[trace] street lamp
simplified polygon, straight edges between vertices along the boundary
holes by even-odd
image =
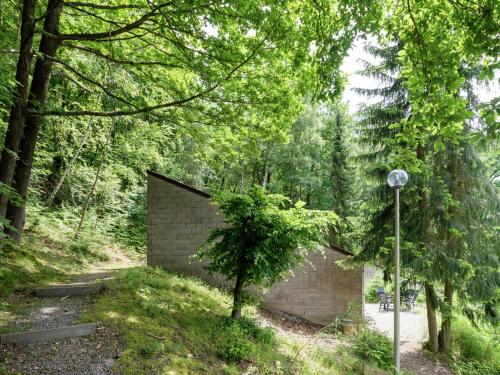
[[[395,237],[396,241],[395,248],[395,291],[394,314],[394,357],[396,374],[399,374],[400,368],[400,288],[400,241],[399,234],[400,230],[399,205],[399,195],[400,189],[408,182],[408,176],[405,171],[396,169],[390,172],[387,179],[388,185],[395,190]]]

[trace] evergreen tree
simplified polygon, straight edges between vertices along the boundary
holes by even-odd
[[[363,74],[381,79],[386,86],[371,90],[359,90],[363,95],[383,97],[378,103],[362,108],[359,124],[359,141],[371,150],[360,158],[373,182],[365,196],[369,201],[369,224],[365,237],[363,249],[356,259],[375,263],[385,269],[387,278],[393,266],[393,192],[387,187],[386,176],[391,169],[396,168],[394,150],[415,154],[415,165],[404,167],[412,169],[411,178],[402,195],[402,233],[404,241],[402,248],[402,261],[403,271],[406,276],[420,280],[425,285],[430,350],[435,351],[439,348],[445,351],[449,350],[451,339],[451,320],[454,294],[459,294],[461,307],[471,312],[469,302],[484,302],[490,307],[496,303],[495,294],[499,284],[498,263],[498,253],[495,248],[491,230],[498,204],[494,189],[486,174],[486,170],[475,153],[471,135],[472,127],[466,123],[459,144],[448,142],[444,149],[431,147],[437,145],[437,139],[430,135],[426,144],[421,141],[426,138],[415,134],[417,141],[400,138],[401,130],[409,121],[413,111],[408,101],[405,83],[400,77],[397,57],[402,45],[397,43],[386,47],[368,47],[369,53],[383,60],[378,65],[368,64]],[[443,321],[438,341],[435,309],[438,305],[443,316]],[[437,298],[436,287],[443,287],[444,300]],[[474,100],[468,99],[471,106],[475,104]]]

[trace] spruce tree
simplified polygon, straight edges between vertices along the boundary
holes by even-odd
[[[451,322],[454,294],[460,297],[460,306],[471,316],[473,312],[469,302],[485,304],[494,316],[495,295],[499,285],[497,240],[492,240],[492,222],[497,222],[498,202],[494,187],[476,153],[472,135],[473,128],[470,123],[464,124],[462,137],[459,144],[448,143],[444,149],[434,149],[436,139],[429,135],[425,144],[397,138],[401,128],[411,118],[412,110],[408,100],[404,81],[399,78],[398,52],[401,48],[400,42],[382,47],[368,47],[367,51],[382,61],[378,64],[366,63],[366,68],[362,74],[382,80],[383,87],[375,89],[360,89],[359,92],[368,96],[380,96],[381,100],[375,104],[365,107],[360,111],[359,140],[367,151],[359,159],[373,183],[366,191],[365,198],[369,201],[368,218],[369,224],[365,234],[363,250],[355,257],[360,261],[369,261],[383,268],[387,277],[393,266],[393,192],[386,186],[386,177],[389,171],[395,167],[393,149],[415,154],[416,165],[406,167],[412,168],[411,178],[402,195],[402,236],[405,241],[402,247],[402,261],[403,273],[408,277],[422,281],[425,286],[429,337],[429,347],[433,352],[440,348],[445,351],[449,351],[451,339]],[[438,342],[436,315],[436,307],[440,308],[443,320]],[[443,287],[444,298],[439,300],[435,287]],[[470,107],[478,103],[469,95]],[[465,79],[464,90],[470,80]]]

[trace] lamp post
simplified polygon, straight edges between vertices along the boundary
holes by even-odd
[[[395,279],[394,325],[394,357],[396,374],[399,374],[400,368],[400,239],[399,235],[400,229],[399,206],[399,197],[400,189],[408,182],[408,174],[403,170],[394,170],[389,173],[387,180],[389,186],[395,190],[395,241],[396,239],[395,248]]]

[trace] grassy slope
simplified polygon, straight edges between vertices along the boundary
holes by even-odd
[[[107,260],[107,255],[101,248],[110,244],[103,235],[95,234],[91,237],[82,235],[79,239],[75,239],[75,228],[78,219],[74,216],[63,216],[53,213],[48,214],[38,207],[30,206],[29,211],[29,221],[20,246],[5,245],[0,248],[0,330],[13,318],[17,309],[23,308],[23,302],[18,296],[11,294],[16,288],[34,285],[41,285],[54,281],[67,281],[71,275],[83,272],[92,263]]]
[[[157,269],[139,267],[121,272],[111,284],[108,293],[100,298],[94,308],[86,313],[84,320],[97,320],[117,328],[124,334],[126,349],[118,364],[121,373],[132,374],[170,373],[175,374],[237,374],[241,373],[276,374],[282,373],[313,374],[362,374],[363,363],[353,355],[347,347],[333,352],[310,345],[301,351],[296,361],[291,363],[297,351],[302,345],[276,336],[272,330],[259,328],[254,322],[257,312],[252,306],[245,309],[244,314],[249,318],[238,324],[228,320],[231,302],[230,296],[196,279],[183,277]],[[372,368],[373,373],[383,373]]]
[[[131,374],[173,373],[178,374],[237,374],[241,373],[276,374],[355,374],[362,373],[363,362],[352,354],[351,350],[346,348],[334,352],[317,347],[312,344],[301,350],[296,360],[292,360],[303,344],[276,335],[271,330],[258,327],[252,319],[258,314],[254,307],[245,308],[245,315],[250,318],[236,324],[226,318],[230,315],[230,296],[195,279],[178,276],[161,270],[139,267],[133,269],[121,271],[116,279],[110,283],[110,288],[83,317],[82,321],[97,320],[117,328],[123,334],[125,345],[124,352],[117,364],[120,373]],[[99,249],[111,242],[105,236],[94,233],[92,237],[81,235],[79,240],[74,240],[75,217],[64,216],[64,212],[47,214],[36,208],[31,208],[29,224],[21,246],[14,248],[4,247],[0,252],[0,328],[15,317],[16,309],[24,308],[22,297],[11,294],[16,287],[28,285],[67,280],[70,275],[83,272],[90,263],[105,260],[105,253]],[[372,367],[373,373],[382,373]]]

